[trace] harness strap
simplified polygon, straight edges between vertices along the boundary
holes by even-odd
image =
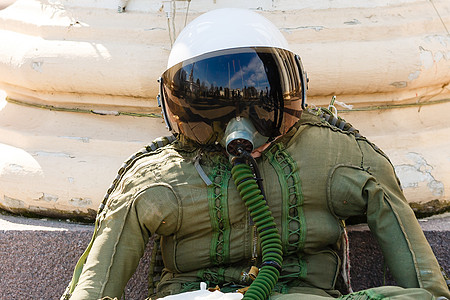
[[[119,169],[117,175],[108,189],[98,210],[97,214],[99,214],[103,209],[111,193],[113,192],[124,175],[134,164],[135,162],[145,154],[150,153],[169,144],[170,144],[176,140],[175,136],[167,136],[158,138],[153,141],[148,145],[143,148],[128,158],[122,165]]]
[[[357,129],[336,114],[333,114],[330,110],[326,108],[320,107],[321,108],[309,109],[308,112],[314,115],[316,115],[323,120],[333,127],[345,132],[349,132],[354,134],[356,138],[357,137],[362,137],[362,136]]]

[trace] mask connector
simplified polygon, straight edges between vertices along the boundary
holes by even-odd
[[[231,120],[228,124],[226,128],[224,137],[221,142],[230,156],[241,156],[245,152],[250,153],[256,148],[262,145],[267,141],[267,137],[265,137],[258,133],[255,127],[249,119],[240,117],[236,117]]]

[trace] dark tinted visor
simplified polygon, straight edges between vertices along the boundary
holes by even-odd
[[[274,137],[284,134],[298,120],[301,111],[302,95],[300,72],[296,58],[292,52],[282,49],[266,47],[249,47],[223,50],[205,54],[172,66],[162,74],[162,85],[163,107],[167,120],[175,133],[180,133],[201,144],[212,143],[221,139],[227,124],[232,118],[239,116],[249,118],[261,135],[268,137]]]

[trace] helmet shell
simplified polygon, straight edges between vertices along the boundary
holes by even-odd
[[[169,58],[167,70],[161,75],[160,92],[163,115],[169,130],[176,135],[181,135],[199,144],[206,145],[219,142],[223,136],[229,120],[238,117],[248,118],[262,136],[269,140],[286,133],[299,119],[306,95],[305,80],[300,58],[289,50],[288,44],[282,34],[270,21],[253,11],[233,8],[210,11],[202,15],[193,21],[182,31],[174,44]]]
[[[203,54],[225,49],[244,47],[274,47],[289,50],[288,43],[276,26],[264,17],[257,13],[250,10],[234,8],[224,8],[210,11],[198,17],[187,25],[178,36],[169,55],[167,69],[178,63]]]

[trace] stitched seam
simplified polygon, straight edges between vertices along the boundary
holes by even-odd
[[[117,246],[121,237],[122,237],[122,233],[124,228],[124,226],[122,226],[115,242],[114,247],[113,254],[112,252],[110,263],[108,267],[108,269],[105,275],[106,280],[105,281],[101,283],[101,287],[99,293],[98,292],[99,297],[97,298],[101,298],[100,294],[101,295],[103,295],[107,284],[109,280],[110,276],[111,269],[113,264],[117,249]],[[132,204],[134,200],[128,201],[125,203],[127,212],[124,216],[121,224],[125,224],[125,220],[126,220],[129,214]]]
[[[208,189],[208,199],[211,224],[213,235],[211,240],[210,253],[210,259],[214,266],[224,263],[228,263],[230,259],[229,251],[230,245],[230,223],[228,213],[228,209],[227,192],[229,179],[231,175],[228,167],[220,162],[217,162],[214,167],[211,176],[212,185]]]
[[[265,153],[278,176],[282,192],[283,210],[282,209],[283,227],[282,233],[283,243],[283,252],[285,256],[294,254],[296,258],[296,262],[292,263],[283,263],[282,269],[296,267],[296,271],[281,275],[280,279],[288,280],[293,278],[297,278],[301,279],[306,277],[307,271],[306,262],[296,255],[297,252],[304,248],[306,233],[306,223],[303,208],[303,195],[301,189],[301,182],[298,167],[296,163],[280,142],[272,147]],[[291,230],[291,222],[297,223],[297,230]]]
[[[223,284],[225,281],[225,273],[226,269],[224,267],[220,267],[216,269],[207,268],[203,269],[202,269],[198,271],[197,276],[200,280],[205,281],[206,281],[210,284],[214,284],[216,285]]]
[[[372,290],[365,290],[361,291],[342,296],[338,299],[345,300],[379,300],[386,299],[386,297],[384,295],[376,293]]]
[[[385,195],[384,199],[391,209],[392,213],[394,214],[397,221],[404,237],[408,247],[414,264],[414,268],[416,272],[417,280],[421,288],[424,288],[423,280],[420,271],[419,263],[418,262],[415,253],[411,244],[411,242],[400,217],[395,209],[392,208],[391,202],[389,197],[387,193],[383,190],[384,195]]]
[[[305,235],[305,220],[302,206],[303,204],[303,196],[301,190],[301,183],[297,165],[296,163],[285,149],[281,143],[277,143],[265,154],[269,157],[269,161],[274,168],[278,176],[282,191],[283,211],[283,230],[282,234],[283,238],[283,250],[285,256],[296,252],[304,247]],[[294,226],[290,226],[291,223],[297,223],[297,230],[291,230]]]

